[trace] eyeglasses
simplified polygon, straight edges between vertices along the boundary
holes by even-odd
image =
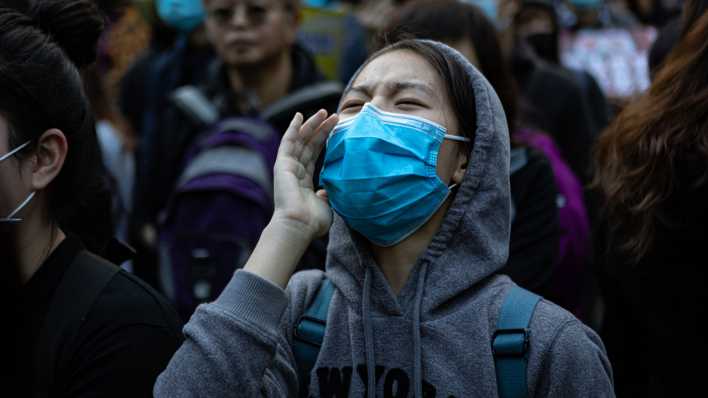
[[[283,2],[254,2],[243,2],[230,6],[229,5],[219,6],[208,10],[208,14],[218,25],[226,25],[233,20],[235,16],[240,15],[250,26],[259,26],[266,22],[270,15],[276,10],[280,8],[288,9],[287,5],[279,4]]]

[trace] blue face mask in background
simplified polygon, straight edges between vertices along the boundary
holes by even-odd
[[[499,21],[498,8],[498,0],[462,0],[462,2],[474,5],[480,8],[491,22],[497,25],[501,22]]]
[[[356,117],[341,122],[336,126],[328,140],[323,168],[319,179],[327,193],[332,207],[346,222],[349,227],[365,236],[368,240],[379,246],[392,246],[405,239],[425,224],[440,207],[450,193],[450,189],[438,176],[436,171],[439,148],[444,139],[468,142],[468,138],[446,134],[446,129],[436,123],[420,117],[384,112],[368,102]]]
[[[166,24],[182,32],[190,32],[200,25],[203,21],[205,17],[205,11],[202,4],[202,0],[157,0],[156,3],[158,15]]]

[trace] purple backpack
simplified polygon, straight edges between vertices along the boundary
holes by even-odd
[[[165,292],[173,301],[184,320],[188,319],[198,304],[214,300],[227,284],[235,270],[244,265],[272,214],[273,167],[281,137],[267,124],[258,120],[245,118],[231,118],[218,122],[206,133],[202,135],[187,153],[181,175],[167,207],[161,216],[159,236],[160,258],[160,278]]]
[[[570,311],[583,320],[587,318],[590,303],[586,302],[586,292],[588,288],[589,262],[592,254],[590,225],[584,199],[583,189],[579,179],[572,171],[561,155],[559,150],[551,137],[542,133],[526,129],[522,129],[513,135],[516,140],[533,148],[544,154],[550,162],[559,194],[557,200],[560,232],[558,253],[554,271],[551,277],[549,298]]]

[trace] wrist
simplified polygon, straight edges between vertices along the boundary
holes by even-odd
[[[254,251],[243,269],[257,275],[284,289],[312,239],[307,233],[303,232],[303,226],[286,220],[278,219],[274,217],[264,230]]]
[[[310,244],[316,237],[316,233],[306,219],[291,216],[283,212],[276,210],[266,228],[273,231],[274,234],[283,235],[296,242],[304,241],[306,246]]]

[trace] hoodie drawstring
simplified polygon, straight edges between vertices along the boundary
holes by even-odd
[[[365,351],[367,367],[367,386],[368,398],[375,398],[376,392],[375,363],[375,356],[373,340],[373,329],[371,324],[370,301],[371,279],[371,271],[367,268],[365,272],[362,305],[362,314],[364,330],[364,335]],[[422,354],[421,331],[421,310],[423,295],[423,290],[425,279],[427,272],[427,264],[423,263],[419,274],[414,305],[413,324],[414,360],[414,378],[415,398],[422,398]]]
[[[364,335],[365,349],[367,368],[367,384],[368,398],[375,398],[376,392],[375,369],[375,363],[373,337],[373,329],[371,324],[370,303],[371,277],[369,268],[367,266],[365,273],[363,292],[362,309],[362,314],[364,330]]]
[[[427,271],[427,265],[425,262],[420,269],[419,278],[416,288],[416,293],[414,305],[413,323],[414,351],[414,378],[415,398],[422,398],[422,354],[421,331],[421,308],[425,278]]]

